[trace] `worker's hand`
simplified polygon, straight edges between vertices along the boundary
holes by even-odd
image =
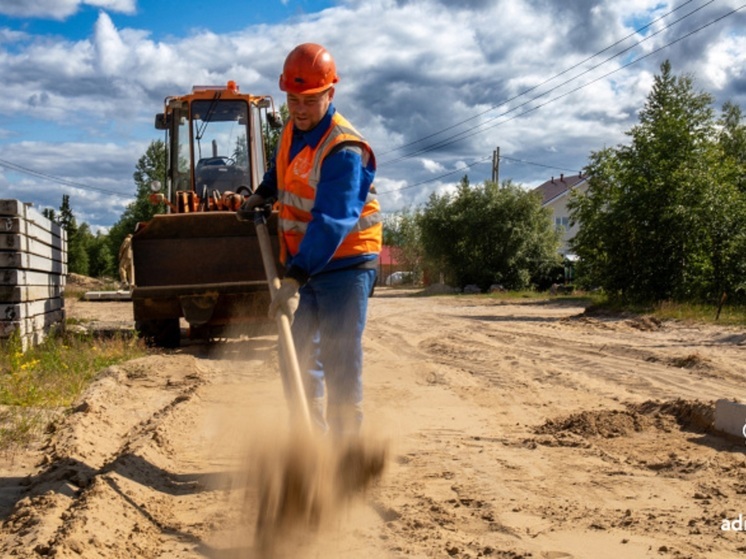
[[[269,317],[274,319],[279,311],[287,315],[292,324],[294,315],[299,305],[300,296],[299,293],[300,285],[298,281],[292,278],[283,278],[280,283],[280,286],[271,302],[269,309]]]
[[[254,211],[256,207],[263,206],[266,202],[263,196],[256,194],[252,194],[242,203],[237,213],[237,218],[240,220],[253,220],[254,216]]]

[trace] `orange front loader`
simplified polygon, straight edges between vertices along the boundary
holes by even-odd
[[[156,346],[175,347],[180,344],[182,326],[186,325],[191,337],[206,338],[227,337],[264,331],[273,324],[266,317],[269,295],[254,224],[236,220],[235,213],[243,199],[257,187],[267,167],[268,137],[280,126],[270,97],[242,93],[233,81],[224,86],[195,86],[190,94],[165,98],[164,112],[156,115],[155,127],[166,132],[167,162],[165,180],[154,182],[151,202],[165,204],[166,212],[138,225],[132,240],[134,275],[132,294],[135,323],[140,335]],[[270,216],[269,228],[277,255],[274,217]]]

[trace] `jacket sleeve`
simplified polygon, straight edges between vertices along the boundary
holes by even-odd
[[[372,167],[364,168],[362,162],[362,148],[353,144],[344,144],[342,148],[328,155],[323,161],[311,219],[297,254],[288,262],[288,275],[304,283],[311,276],[321,271],[328,264],[336,250],[357,223],[363,209],[374,174]]]
[[[265,200],[270,199],[277,199],[278,192],[277,191],[277,174],[275,162],[276,155],[272,157],[269,168],[265,173],[260,184],[256,189],[255,193],[262,196]]]

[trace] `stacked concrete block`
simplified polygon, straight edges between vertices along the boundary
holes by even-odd
[[[62,227],[48,219],[32,207],[17,200],[0,200],[0,339],[8,339],[16,333],[20,336],[23,351],[43,340],[52,328],[63,326],[65,316],[63,295],[67,270],[67,246],[66,233]]]

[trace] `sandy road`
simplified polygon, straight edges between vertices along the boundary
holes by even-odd
[[[287,557],[493,557],[502,559],[623,558],[736,558],[746,553],[746,531],[722,530],[724,520],[746,516],[746,444],[704,431],[715,398],[746,398],[746,334],[742,330],[655,322],[649,319],[585,315],[575,303],[552,301],[507,303],[481,297],[412,297],[406,292],[383,289],[372,299],[366,336],[366,437],[389,444],[389,460],[382,480],[364,496],[329,515],[318,531],[285,541]],[[287,429],[287,413],[278,380],[274,338],[268,337],[210,346],[187,346],[172,354],[151,356],[104,371],[38,456],[43,464],[31,467],[33,457],[18,457],[4,468],[0,557],[137,557],[243,559],[258,557],[252,526],[256,516],[255,460],[280,444]],[[73,310],[102,320],[121,320],[126,304],[91,303]]]

